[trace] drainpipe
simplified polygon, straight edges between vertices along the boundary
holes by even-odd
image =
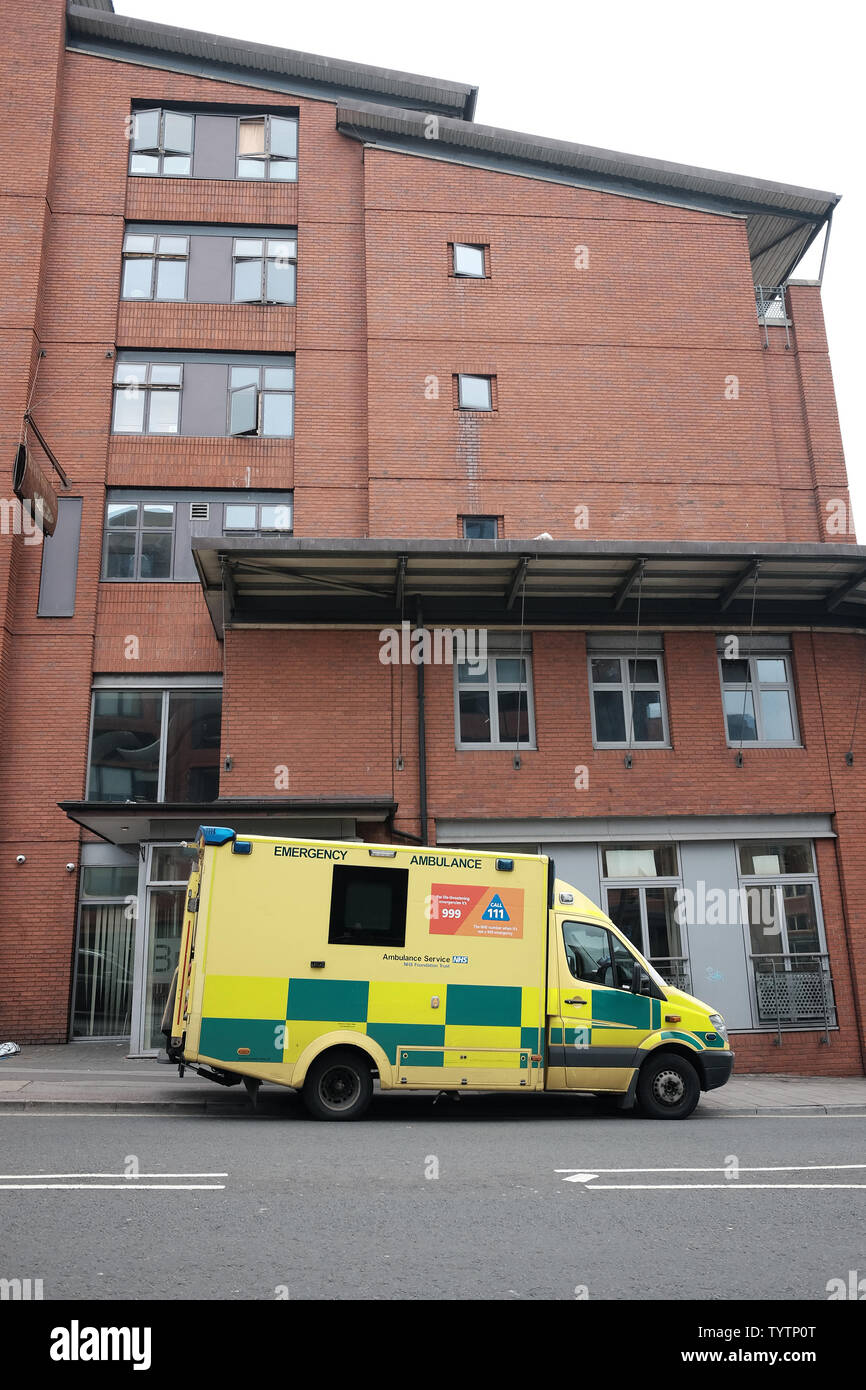
[[[428,844],[427,792],[425,701],[425,664],[423,660],[418,662],[417,670],[418,750],[419,772],[419,813],[421,844]],[[420,629],[423,625],[422,607],[419,599],[416,608],[416,627]]]

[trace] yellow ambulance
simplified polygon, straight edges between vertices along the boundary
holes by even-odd
[[[723,1018],[706,1004],[669,985],[589,898],[555,877],[549,857],[471,849],[278,839],[204,825],[198,831],[176,976],[163,1021],[168,1059],[227,1086],[243,1081],[254,1098],[262,1081],[300,1089],[309,1112],[317,1118],[349,1120],[361,1116],[370,1104],[375,1077],[382,1089],[585,1092],[615,1096],[624,1110],[636,1105],[650,1118],[684,1119],[695,1109],[701,1091],[724,1085],[734,1066]]]

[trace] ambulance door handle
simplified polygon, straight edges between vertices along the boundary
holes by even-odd
[[[573,997],[565,1000],[564,1002],[568,1005],[583,1005],[587,1003],[585,999],[577,997]]]

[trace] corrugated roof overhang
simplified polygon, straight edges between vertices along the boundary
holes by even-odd
[[[843,544],[753,544],[732,542],[345,540],[261,537],[192,538],[195,562],[217,635],[222,636],[224,623],[232,628],[306,625],[389,626],[403,614],[414,622],[419,603],[426,626],[517,626],[522,609],[526,626],[634,627],[638,589],[643,627],[710,626],[727,630],[749,623],[754,589],[756,626],[763,628],[821,627],[866,629],[866,547]]]
[[[237,81],[265,88],[332,99],[346,94],[471,121],[478,90],[474,86],[306,53],[155,23],[114,13],[109,7],[85,3],[67,5],[67,47],[149,66],[163,66],[225,81]]]
[[[417,113],[349,99],[337,106],[337,127],[343,134],[370,144],[448,160],[726,215],[745,217],[755,284],[774,286],[784,283],[839,201],[840,195],[525,134],[441,117],[435,129]]]
[[[328,838],[354,834],[355,822],[379,822],[388,820],[396,813],[397,805],[389,796],[346,796],[319,797],[227,798],[198,804],[182,803],[65,801],[57,804],[71,820],[110,843],[118,845],[136,845],[144,841],[192,839],[199,824],[229,825],[239,833],[306,835]]]

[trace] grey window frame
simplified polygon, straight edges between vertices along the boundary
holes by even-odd
[[[103,529],[103,547],[100,582],[111,583],[165,583],[176,582],[174,577],[177,528],[177,502],[155,497],[150,499],[119,501],[108,498],[106,502]],[[161,534],[171,532],[171,557],[169,575],[161,577],[140,576],[142,541],[145,534]],[[109,550],[108,541],[111,534],[135,535],[134,562],[134,575],[127,577],[109,576],[106,572]],[[108,510],[110,506],[135,506],[137,510],[137,526],[111,529],[108,524]],[[171,527],[143,527],[143,509],[148,506],[171,507]]]
[[[498,539],[500,528],[499,524],[500,520],[499,515],[483,514],[473,515],[463,514],[460,516],[462,535],[462,539]],[[470,537],[466,535],[466,526],[467,522],[479,522],[484,521],[492,522],[494,526],[494,535],[491,537]]]
[[[718,654],[718,660],[722,713],[727,747],[735,748],[789,748],[802,747],[799,723],[791,652],[768,646],[764,651],[757,643],[747,652],[743,652],[731,660],[747,661],[749,665],[749,682],[726,682],[724,678],[724,664],[727,659],[723,654]],[[788,695],[793,734],[792,739],[778,740],[766,739],[763,735],[763,714],[761,696],[762,690],[785,690]],[[726,692],[751,693],[757,738],[753,739],[731,738],[724,698]],[[757,662],[761,660],[780,660],[784,662],[787,679],[783,682],[757,681]]]
[[[611,842],[600,843],[597,847],[599,881],[602,893],[602,905],[604,911],[610,918],[608,889],[638,890],[641,942],[632,944],[652,964],[657,960],[672,960],[683,959],[688,970],[690,962],[687,929],[684,921],[677,922],[680,938],[681,956],[653,957],[650,952],[646,890],[652,888],[673,889],[678,893],[677,906],[682,902],[683,882],[683,868],[679,842],[673,843],[676,859],[676,873],[660,875],[606,875],[604,853],[619,848],[653,848],[659,841]],[[617,928],[626,936],[624,928]],[[655,965],[657,972],[661,968]]]
[[[457,381],[457,411],[472,413],[491,414],[495,412],[493,384],[495,380],[494,376],[481,373],[456,373]],[[462,384],[464,380],[473,380],[486,381],[488,385],[488,392],[490,404],[486,406],[463,405],[461,401],[462,393]]]
[[[490,278],[490,265],[489,260],[490,248],[488,243],[464,242],[452,241],[450,245],[451,255],[451,274],[452,278],[482,280]],[[482,260],[482,270],[480,274],[463,271],[459,271],[456,266],[456,252],[458,247],[463,247],[481,252]]]
[[[258,385],[248,384],[243,386],[231,387],[231,371],[241,364],[230,364],[228,372],[227,407],[227,438],[257,438],[294,439],[295,410],[294,406],[295,386],[295,365],[293,356],[291,361],[282,366],[276,364],[258,365]],[[283,395],[291,397],[291,432],[287,435],[267,435],[263,433],[265,397],[270,395]],[[244,391],[256,391],[256,426],[254,430],[232,431],[232,398]],[[268,370],[292,370],[292,388],[270,388],[264,385],[263,373]]]
[[[600,648],[588,650],[587,663],[593,747],[600,749],[665,749],[671,747],[668,718],[663,656],[662,652],[638,650],[637,661],[654,660],[657,664],[658,682],[629,680],[630,662],[635,660],[634,652],[629,653],[622,649],[606,651]],[[638,741],[635,737],[629,738],[629,731],[634,729],[632,691],[659,690],[662,713],[663,737],[661,741]],[[601,741],[598,737],[596,725],[595,690],[619,691],[622,695],[626,737],[623,741]],[[620,683],[598,683],[594,681],[592,665],[594,660],[620,661]]]
[[[220,697],[220,713],[222,721],[224,693],[222,679],[209,676],[203,679],[199,677],[153,678],[123,680],[103,679],[95,680],[91,687],[91,701],[87,752],[85,801],[90,801],[90,779],[92,768],[93,737],[96,695],[100,693],[113,692],[122,695],[161,694],[159,749],[159,763],[157,771],[157,796],[154,804],[164,804],[167,769],[167,753],[170,706],[170,696],[175,693],[184,695],[211,694],[218,690]],[[221,748],[222,752],[222,728],[221,724]]]
[[[297,234],[284,237],[258,237],[250,235],[237,236],[233,238],[232,249],[232,281],[231,286],[232,304],[261,304],[284,307],[296,305],[297,292]],[[285,259],[293,268],[292,298],[287,300],[275,300],[267,298],[267,273],[269,263]],[[260,296],[255,299],[240,299],[235,297],[235,273],[237,264],[258,262],[260,266]],[[237,247],[241,241],[262,241],[263,251],[260,256],[238,254]],[[269,246],[280,242],[290,242],[294,244],[295,250],[293,256],[279,257],[270,254]]]
[[[190,237],[186,235],[176,235],[172,233],[143,233],[127,228],[124,233],[124,240],[122,252],[121,301],[125,303],[149,302],[170,303],[187,302],[187,294],[190,248]],[[155,294],[158,280],[157,263],[161,260],[184,261],[184,292],[180,298],[162,299]],[[150,293],[146,296],[125,296],[123,290],[126,263],[132,260],[149,260],[151,264]],[[127,251],[126,246],[128,238],[135,236],[152,236],[156,247],[153,252]],[[169,239],[186,241],[186,250],[185,254],[161,252],[159,248],[159,241]]]
[[[134,137],[129,140],[129,157],[127,171],[129,177],[148,177],[189,178],[193,176],[193,164],[195,148],[195,112],[163,107],[141,107],[133,110],[130,114],[134,122],[140,116],[156,112],[158,116],[158,142],[156,146],[135,148],[133,141]],[[167,149],[165,145],[165,119],[167,114],[188,117],[192,122],[192,133],[189,151]],[[133,171],[131,167],[132,159],[135,154],[147,155],[159,159],[159,168],[152,173],[141,171]],[[190,168],[188,173],[166,172],[164,168],[164,158],[183,157],[189,157]]]
[[[297,115],[284,115],[271,112],[264,112],[258,114],[246,113],[237,117],[235,144],[235,177],[237,181],[259,183],[272,181],[282,184],[297,184],[299,157],[298,153],[299,137],[299,120]],[[275,119],[293,123],[295,127],[295,153],[293,157],[271,154],[271,122]],[[242,122],[264,121],[265,148],[262,154],[241,154],[240,149],[240,131]],[[256,159],[262,162],[264,174],[261,180],[240,173],[239,164],[242,159]],[[272,161],[295,164],[294,178],[271,180],[271,165]]]
[[[293,534],[294,510],[293,501],[287,502],[246,502],[238,501],[225,501],[223,505],[222,534],[226,535],[241,534],[266,534],[289,535]],[[226,516],[228,508],[234,506],[246,506],[255,508],[256,518],[254,527],[231,527],[227,525]],[[264,526],[262,522],[262,512],[264,508],[275,508],[282,506],[286,507],[290,515],[290,525],[283,528]]]
[[[128,362],[124,360],[116,361],[113,384],[112,403],[111,433],[112,437],[146,437],[179,438],[180,434],[183,384],[183,361],[161,360],[156,361]],[[129,383],[118,382],[117,373],[124,367],[131,368],[144,368],[145,380],[136,382],[136,390],[144,393],[145,397],[142,429],[138,431],[129,430],[115,431],[115,404],[117,392],[130,390]],[[151,431],[149,427],[152,396],[154,392],[177,392],[179,397],[178,404],[177,429],[171,432]],[[164,367],[170,366],[179,368],[180,376],[179,383],[152,383],[150,377],[153,366]]]
[[[525,647],[522,653],[518,647],[498,646],[494,638],[488,638],[486,681],[460,681],[460,664],[454,661],[454,692],[455,748],[462,751],[533,751],[537,748],[535,722],[531,646]],[[460,710],[460,694],[463,690],[478,691],[483,689],[487,691],[491,718],[491,739],[486,742],[463,741],[461,733]],[[526,740],[502,739],[500,735],[498,697],[499,690],[516,690],[524,688],[526,699],[528,736]],[[526,682],[499,681],[496,672],[496,659],[520,660],[521,656],[525,663]]]
[[[826,1002],[831,1027],[836,1028],[838,1024],[830,974],[830,964],[814,841],[809,840],[814,872],[763,874],[744,874],[741,869],[740,851],[749,844],[745,841],[735,841],[735,854],[738,888],[741,895],[743,890],[772,888],[774,895],[776,920],[781,930],[768,940],[775,940],[775,948],[756,953],[753,948],[748,911],[740,910],[744,947],[748,964],[754,966],[753,956],[768,959],[774,956],[785,957],[780,969],[786,973],[793,973],[792,960],[802,953],[790,951],[783,889],[787,886],[805,885],[810,887],[815,911],[818,944],[816,952],[802,952],[803,956],[817,956],[826,960],[828,995]],[[754,967],[748,970],[749,999],[752,1016],[752,1029],[759,1031],[768,1031],[768,1021],[761,1018]],[[809,1031],[815,1027],[815,1023],[802,1021],[796,1025],[797,1030]]]

